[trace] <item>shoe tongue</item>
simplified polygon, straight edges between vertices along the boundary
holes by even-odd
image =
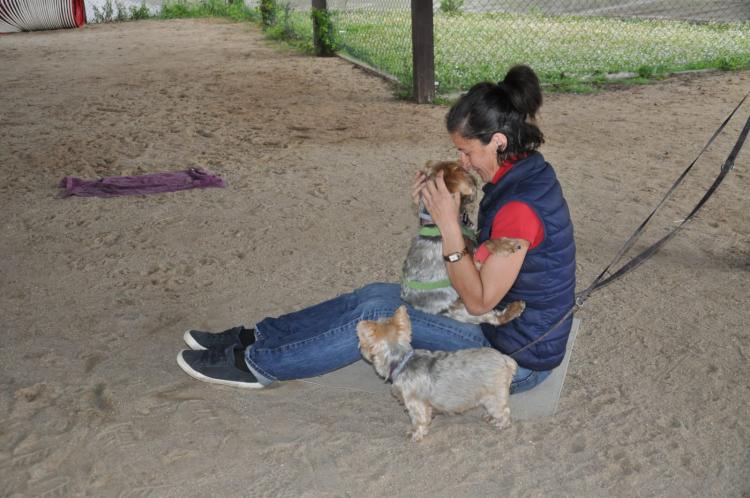
[[[254,329],[247,329],[242,327],[238,335],[241,344],[244,349],[251,345],[255,343],[256,338],[255,337]]]
[[[233,348],[234,361],[235,367],[244,372],[250,373],[250,371],[245,361],[244,356],[244,349],[240,348]]]

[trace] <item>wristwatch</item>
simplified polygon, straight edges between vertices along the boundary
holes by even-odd
[[[456,252],[451,253],[447,255],[443,255],[443,259],[447,262],[452,263],[459,261],[465,254],[468,254],[468,250],[465,246],[462,251]]]

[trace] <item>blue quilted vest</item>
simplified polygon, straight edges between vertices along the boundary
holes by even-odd
[[[528,252],[516,281],[497,307],[502,309],[507,303],[517,300],[526,301],[526,308],[521,316],[501,326],[481,324],[484,335],[495,348],[506,354],[511,354],[543,335],[575,304],[575,273],[576,267],[574,235],[570,214],[559,183],[553,170],[540,153],[533,153],[519,161],[495,184],[488,183],[484,187],[484,196],[480,204],[478,221],[479,233],[478,242],[482,243],[490,238],[493,219],[500,208],[510,201],[523,201],[533,209],[543,224],[544,238],[541,244]],[[560,364],[565,354],[566,345],[572,322],[572,315],[539,342],[512,356],[520,366],[533,370],[549,370]]]

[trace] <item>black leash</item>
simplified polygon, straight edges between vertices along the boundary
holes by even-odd
[[[590,286],[576,295],[578,306],[582,304],[592,292],[614,281],[638,266],[651,256],[687,222],[692,218],[714,192],[729,171],[734,165],[734,160],[742,147],[748,134],[749,118],[732,151],[722,167],[720,172],[713,184],[696,206],[686,218],[666,236],[645,250],[605,280],[605,275],[635,243],[648,223],[656,212],[671,195],[684,179],[703,154],[715,140],[745,101],[750,96],[750,92],[739,103],[714,133],[696,157],[674,183],[662,199],[631,236],[615,257],[598,276]]]
[[[615,281],[636,268],[652,256],[687,223],[691,220],[713,194],[729,172],[734,168],[736,158],[750,133],[750,115],[748,118],[731,152],[723,164],[719,173],[711,186],[690,213],[669,233],[634,257],[608,277],[604,277],[609,271],[632,247],[638,239],[656,212],[679,186],[698,160],[721,133],[728,123],[750,95],[748,92],[714,133],[696,157],[673,184],[661,200],[630,237],[613,259],[586,289],[576,294],[576,304],[545,333],[533,341],[510,354],[512,356],[528,348],[542,340],[578,310],[593,292]]]

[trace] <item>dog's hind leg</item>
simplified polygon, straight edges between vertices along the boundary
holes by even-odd
[[[519,300],[509,303],[502,311],[494,310],[488,313],[492,315],[492,320],[486,320],[490,323],[497,325],[502,325],[520,316],[525,309],[526,305],[524,301]]]
[[[525,308],[525,301],[515,301],[511,303],[503,310],[492,310],[481,315],[472,315],[467,311],[463,302],[459,299],[454,302],[449,308],[441,313],[446,316],[465,323],[471,323],[475,324],[488,323],[495,325],[502,325],[516,318],[522,314]]]
[[[487,413],[483,418],[487,422],[501,430],[509,427],[511,423],[509,401],[509,391],[506,387],[505,389],[500,389],[493,393],[488,395],[479,402],[486,409]]]
[[[480,400],[480,404],[486,409],[487,414],[483,419],[501,430],[511,426],[509,399],[510,395],[510,386],[513,378],[517,370],[517,364],[511,357],[504,357],[504,364],[499,366],[492,374],[492,382],[490,382],[490,388],[486,393],[485,397]]]
[[[486,421],[500,430],[507,428],[511,425],[510,410],[507,399],[503,400],[502,401],[501,396],[494,396],[483,399],[481,403],[488,412],[483,418]]]

